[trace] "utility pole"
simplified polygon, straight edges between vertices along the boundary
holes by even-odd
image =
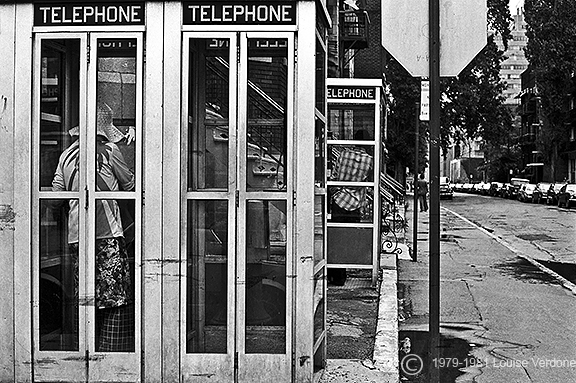
[[[439,178],[440,168],[439,157],[440,135],[440,33],[439,0],[429,0],[429,69],[430,93],[430,193],[429,272],[429,335],[430,339],[429,346],[429,382],[440,383],[439,373],[440,319],[440,214],[439,191]]]
[[[414,194],[413,221],[413,254],[412,259],[415,263],[417,260],[417,252],[418,247],[417,243],[418,237],[418,204],[419,202],[417,186],[418,186],[419,164],[419,129],[420,123],[419,108],[419,104],[417,101],[415,105],[416,122],[415,125],[415,152],[414,171],[413,190]]]

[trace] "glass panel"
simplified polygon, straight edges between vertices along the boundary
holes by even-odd
[[[314,265],[318,264],[318,263],[324,259],[325,255],[324,251],[325,229],[325,194],[315,195],[314,214]]]
[[[96,200],[96,211],[95,228],[96,232],[95,255],[95,286],[96,326],[96,350],[100,352],[134,352],[135,325],[134,290],[135,265],[134,222],[135,205],[134,200],[119,200],[107,199],[105,200]]]
[[[324,269],[314,276],[314,295],[313,299],[314,305],[314,345],[321,336],[325,329],[325,309],[324,309],[326,301],[325,296],[325,283],[326,279],[324,273]]]
[[[334,186],[329,186],[328,191],[329,197],[331,202],[328,207],[328,222],[357,223],[373,223],[373,203],[374,195],[372,187]]]
[[[39,184],[40,190],[51,190],[53,176],[59,160],[60,155],[71,143],[73,139],[69,133],[70,128],[78,125],[79,117],[79,53],[80,47],[79,40],[42,40],[41,46],[40,113],[40,139]]]
[[[374,140],[375,126],[375,113],[373,104],[361,104],[357,105],[347,104],[331,104],[329,107],[329,116],[328,139],[339,140]]]
[[[103,160],[107,161],[107,153],[117,153],[114,158],[110,155],[110,162],[122,157],[122,162],[118,164],[122,174],[118,175],[116,183],[103,182],[97,175],[96,180],[97,190],[103,191],[110,190],[117,190],[132,191],[134,186],[135,156],[136,151],[134,141],[136,133],[135,129],[136,121],[136,84],[137,80],[136,65],[136,39],[97,39],[97,116],[96,120],[97,150],[97,172],[101,173],[99,167]]]
[[[374,145],[328,145],[327,178],[332,181],[367,182],[373,182],[374,178],[373,171]]]
[[[325,113],[326,87],[326,53],[321,42],[316,38],[316,92],[315,96],[316,102],[316,109],[323,114]]]
[[[246,299],[244,303],[246,318],[246,353],[257,353],[282,354],[286,352],[286,246],[287,231],[286,201],[254,200],[247,200],[246,227]]]
[[[325,159],[326,155],[325,150],[325,124],[321,121],[317,119],[315,123],[315,185],[321,187],[325,187]]]
[[[373,228],[345,227],[328,227],[327,234],[327,239],[329,244],[327,257],[331,264],[344,264],[373,265]],[[354,243],[354,246],[349,245]]]
[[[287,45],[287,39],[248,39],[248,67],[247,138],[247,157],[246,161],[247,183],[247,190],[251,191],[255,190],[274,191],[286,189],[287,152],[287,117],[286,113],[287,101],[288,56]]]
[[[229,79],[230,75],[229,56],[229,39],[190,39],[190,91],[189,98],[190,102],[189,113],[189,153],[188,190],[216,189],[227,190],[228,186],[229,99]]]
[[[47,350],[70,351],[78,350],[79,342],[78,258],[78,199],[53,199],[40,201],[40,234],[39,310],[40,350]]]
[[[227,242],[228,234],[228,214],[227,201],[191,200],[188,204],[187,218],[188,222],[187,243],[187,288],[186,315],[187,321],[186,336],[187,342],[186,353],[227,353],[228,272],[228,246]]]

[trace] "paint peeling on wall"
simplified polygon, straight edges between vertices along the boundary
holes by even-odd
[[[0,231],[7,230],[14,230],[14,226],[15,220],[16,215],[11,205],[7,205],[3,204],[5,205],[0,205]]]
[[[7,107],[7,97],[1,94],[0,99],[0,130],[6,131],[7,132],[8,131],[7,127],[4,123],[3,120]]]

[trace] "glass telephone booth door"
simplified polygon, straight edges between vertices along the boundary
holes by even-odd
[[[35,35],[34,77],[33,184],[32,246],[33,346],[33,373],[35,381],[58,381],[81,382],[90,381],[131,382],[140,380],[141,332],[140,224],[141,184],[142,40],[141,33],[46,33]]]
[[[185,33],[183,46],[184,92],[182,150],[186,172],[182,183],[182,251],[181,308],[181,381],[191,382],[214,381],[291,381],[292,338],[293,274],[291,227],[293,183],[292,179],[293,85],[293,33]]]

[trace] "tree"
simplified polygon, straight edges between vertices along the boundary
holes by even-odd
[[[457,78],[443,79],[441,83],[443,97],[441,103],[441,146],[444,153],[452,143],[458,143],[466,139],[481,137],[487,137],[490,145],[496,145],[506,142],[511,129],[511,113],[504,107],[501,93],[505,85],[499,80],[499,71],[503,52],[499,51],[491,35],[486,47]],[[390,96],[388,123],[388,141],[389,157],[414,171],[413,166],[414,162],[415,122],[416,104],[420,98],[420,80],[409,75],[395,60],[390,59],[385,67]],[[507,0],[488,0],[488,18],[489,28],[502,36],[505,47],[510,34],[510,16]],[[420,150],[419,173],[427,162],[426,153]],[[427,137],[427,124],[420,124],[421,137]],[[427,142],[421,142],[420,148],[427,148]]]
[[[552,178],[556,179],[555,168],[559,153],[568,141],[568,129],[565,123],[567,117],[565,103],[567,92],[571,85],[575,75],[576,69],[576,2],[572,0],[525,0],[525,19],[527,26],[527,40],[526,55],[534,74],[540,99],[540,114],[542,121],[537,143],[542,152],[546,154],[552,166]]]

